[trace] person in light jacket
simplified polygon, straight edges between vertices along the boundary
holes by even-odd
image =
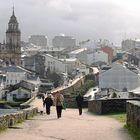
[[[56,107],[57,117],[58,119],[61,118],[62,111],[63,107],[62,104],[64,100],[64,98],[62,94],[61,95],[60,91],[57,91],[55,94],[54,100],[54,104]]]

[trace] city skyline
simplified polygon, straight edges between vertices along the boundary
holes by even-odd
[[[132,38],[132,39],[136,38],[140,38],[140,31],[139,27],[140,21],[140,16],[138,13],[140,12],[139,7],[140,2],[137,0],[127,0],[122,1],[120,0],[112,2],[111,0],[89,0],[85,1],[75,0],[77,1],[71,0],[66,2],[65,0],[26,0],[22,1],[14,0],[15,14],[19,22],[19,28],[21,29],[22,37],[22,41],[27,41],[28,37],[33,34],[46,35],[50,41],[53,37],[62,33],[73,36],[78,40],[95,39],[95,40],[102,39],[106,39],[116,44],[120,44],[122,39]],[[13,5],[12,1],[8,0],[8,1],[1,0],[0,11],[0,20],[1,24],[0,31],[0,43],[5,37],[5,32],[7,28],[7,24],[12,11],[12,7]]]

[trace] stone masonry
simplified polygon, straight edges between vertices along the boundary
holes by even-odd
[[[25,109],[16,113],[5,114],[0,116],[0,130],[2,130],[12,126],[16,124],[24,121],[25,120],[30,119],[28,118],[32,117],[37,114],[38,110],[37,108],[31,108],[33,107],[26,109]]]
[[[127,104],[127,123],[128,127],[132,127],[137,129],[140,130],[140,101],[128,101]]]

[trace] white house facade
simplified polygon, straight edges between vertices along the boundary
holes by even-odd
[[[91,51],[89,52],[88,50],[87,57],[87,63],[85,64],[92,65],[93,63],[100,62],[104,62],[108,64],[108,54],[100,50],[93,50],[95,51]]]
[[[48,54],[44,55],[45,57],[45,63],[46,69],[49,69],[51,71],[49,72],[63,73],[67,73],[67,64],[66,64],[62,61]]]
[[[88,75],[90,72],[89,67],[88,69],[85,65],[81,65],[79,69],[79,72],[85,75]]]
[[[76,39],[74,37],[70,36],[65,36],[64,34],[60,34],[62,35],[56,36],[52,39],[52,44],[54,47],[55,48],[66,48],[75,47],[76,45]]]
[[[108,54],[102,51],[99,51],[99,50],[95,52],[94,57],[94,62],[96,63],[97,62],[101,62],[99,61],[104,62],[108,64]]]
[[[5,86],[8,85],[13,85],[18,83],[22,80],[27,80],[28,74],[31,74],[31,72],[19,66],[10,66],[2,68],[2,70],[5,74],[6,78],[6,80],[4,84]]]
[[[22,80],[26,80],[27,78],[26,73],[24,72],[7,72],[6,75],[6,85],[13,85],[18,83]]]
[[[80,48],[82,49],[78,49],[73,51],[69,53],[69,57],[71,58],[75,58],[79,59],[81,63],[87,64],[87,48]]]
[[[59,59],[62,61],[67,65],[67,71],[68,73],[72,73],[73,70],[75,70],[80,67],[81,63],[80,62],[77,58],[70,58],[68,59]]]
[[[20,88],[11,92],[6,95],[6,100],[8,101],[12,101],[15,99],[13,98],[20,99],[28,99],[32,97],[32,95],[31,91],[23,88]]]

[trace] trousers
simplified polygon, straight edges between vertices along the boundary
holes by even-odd
[[[46,114],[49,115],[50,115],[50,106],[47,106],[46,109]]]
[[[62,110],[62,106],[56,106],[57,116],[57,118],[61,118]]]

